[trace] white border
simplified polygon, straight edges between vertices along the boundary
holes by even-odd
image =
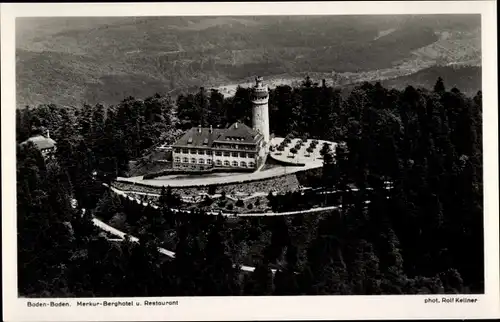
[[[89,321],[106,320],[124,321],[129,320],[203,320],[354,319],[467,318],[491,318],[500,316],[499,282],[498,211],[498,138],[497,117],[498,109],[496,45],[497,40],[496,1],[477,1],[401,2],[360,2],[218,3],[126,3],[86,4],[80,3],[36,4],[1,4],[1,71],[2,161],[3,295],[4,321],[44,321],[55,320],[70,321],[85,320]],[[276,15],[373,14],[437,14],[477,13],[482,15],[482,61],[484,154],[485,246],[485,295],[471,297],[480,299],[476,304],[424,304],[424,298],[442,298],[440,296],[347,296],[287,297],[203,297],[177,298],[180,305],[171,307],[93,308],[75,308],[76,300],[71,300],[73,308],[26,308],[26,299],[17,299],[16,246],[15,143],[15,17],[68,16],[102,16],[215,15]]]

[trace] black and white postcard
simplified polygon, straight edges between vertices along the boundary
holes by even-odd
[[[499,316],[498,171],[496,8],[495,1],[373,2],[184,3],[2,4],[2,198],[4,319],[8,321],[273,320],[433,318],[490,318]]]

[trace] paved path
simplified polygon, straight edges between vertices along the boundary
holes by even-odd
[[[92,220],[95,226],[96,226],[102,230],[120,238],[120,240],[124,240],[127,234],[111,226],[96,218],[93,218]],[[171,258],[175,258],[175,252],[159,247],[158,250],[160,253],[165,255]],[[249,272],[253,272],[255,269],[255,267],[247,266],[244,265],[239,268],[244,271]],[[128,235],[132,242],[139,243],[139,239],[136,237]],[[271,269],[273,275],[276,271],[276,269]]]
[[[211,174],[210,176],[201,176],[197,177],[186,175],[176,175],[154,178],[156,179],[143,179],[142,176],[126,178],[122,177],[119,177],[115,180],[119,182],[136,183],[157,187],[167,186],[178,187],[204,186],[214,184],[226,184],[247,182],[272,178],[286,175],[308,170],[322,167],[322,162],[315,162],[301,166],[280,166],[260,171],[256,171],[251,173],[239,173],[220,175]]]
[[[235,216],[262,216],[285,215],[290,215],[310,213],[333,209],[337,209],[341,208],[341,205],[337,206],[333,206],[309,209],[307,210],[295,211],[276,213],[267,213],[245,214],[228,214],[211,212],[207,213],[212,215]],[[102,230],[119,237],[120,242],[124,240],[127,234],[107,224],[96,218],[91,219],[94,224]],[[138,203],[147,206],[149,205],[157,209],[158,206],[141,201],[135,198],[120,190],[103,183],[103,185],[110,188],[113,192],[126,197],[130,200],[134,200]],[[157,251],[171,258],[175,258],[175,252],[159,247]],[[255,271],[255,267],[243,265],[240,267],[242,271],[251,272]],[[139,239],[136,237],[128,235],[131,241],[138,243]],[[336,191],[326,191],[327,194],[338,192]],[[271,269],[273,275],[277,269]],[[179,212],[178,208],[171,211]],[[354,191],[358,191],[360,189],[351,189]],[[190,213],[190,211],[185,211],[186,213]],[[369,204],[369,201],[364,202]]]

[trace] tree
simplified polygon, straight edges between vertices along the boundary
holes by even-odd
[[[440,77],[439,76],[434,86],[434,92],[439,93],[444,93],[445,91],[445,87],[443,79]]]

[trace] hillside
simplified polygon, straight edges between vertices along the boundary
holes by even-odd
[[[464,67],[450,65],[452,66],[434,66],[430,68],[424,69],[408,76],[404,76],[382,82],[383,86],[394,88],[401,89],[409,85],[416,87],[432,88],[434,85],[438,77],[442,77],[445,83],[445,86],[450,89],[455,87],[470,96],[474,96],[481,88],[481,67],[473,66]]]
[[[270,78],[278,76],[283,79],[298,77],[302,78],[304,73],[318,74],[322,78],[332,78],[332,72],[345,84],[382,78],[405,76],[437,64],[459,63],[480,66],[480,16],[457,15],[453,16],[389,16],[239,17],[152,17],[34,18],[18,19],[16,31],[17,57],[17,107],[51,102],[63,105],[80,105],[84,102],[115,104],[128,95],[139,97],[150,96],[156,92],[176,94],[182,91],[192,91],[201,86],[230,86],[247,81],[257,74]]]

